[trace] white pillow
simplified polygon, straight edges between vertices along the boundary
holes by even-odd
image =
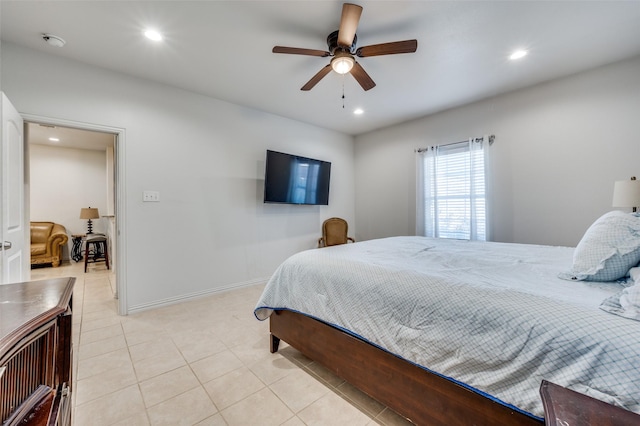
[[[603,215],[590,226],[574,251],[573,264],[571,271],[567,273],[562,273],[558,276],[564,279],[594,281],[614,281],[627,275],[630,269],[640,263],[640,218],[630,214],[619,211],[612,211]]]
[[[628,316],[634,317],[640,319],[640,280],[636,278],[635,280],[635,284],[631,286],[624,289],[620,297],[620,301],[619,302],[621,306],[628,314]]]

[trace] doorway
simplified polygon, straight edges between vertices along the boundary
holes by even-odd
[[[70,121],[23,115],[25,126],[26,173],[29,177],[26,200],[31,221],[50,221],[64,225],[69,236],[69,242],[63,253],[63,262],[73,264],[79,259],[74,260],[73,240],[81,244],[82,239],[78,237],[91,231],[108,235],[111,273],[115,282],[114,293],[118,301],[118,313],[123,315],[127,313],[122,235],[122,227],[124,210],[122,197],[124,180],[122,174],[124,129],[120,129]],[[88,226],[88,221],[80,218],[81,209],[89,207],[98,209],[100,218],[92,220],[92,230]],[[101,263],[89,268],[87,273],[91,273],[92,268],[105,265]]]

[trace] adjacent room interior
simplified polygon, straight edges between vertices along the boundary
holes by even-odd
[[[83,259],[84,241],[89,233],[106,235],[109,241],[107,245],[111,259],[115,258],[115,196],[115,135],[101,132],[90,131],[49,124],[26,122],[25,128],[29,177],[29,201],[30,223],[53,223],[68,236],[66,243],[59,246],[59,256],[54,265],[45,255],[41,259],[32,252],[31,264],[35,267],[40,265],[57,267],[62,263],[77,262]],[[87,217],[87,208],[98,209],[91,211],[91,218]],[[110,266],[115,266],[113,260]]]

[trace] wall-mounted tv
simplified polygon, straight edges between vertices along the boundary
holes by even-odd
[[[264,203],[279,203],[313,205],[328,205],[331,163],[323,161],[294,155],[268,150],[266,153]]]

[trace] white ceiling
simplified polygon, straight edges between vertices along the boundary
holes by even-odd
[[[335,1],[1,1],[1,38],[5,41],[207,95],[220,99],[354,135],[386,126],[640,54],[640,1],[356,1],[364,8],[358,29],[358,46],[416,38],[418,43],[417,53],[358,59],[378,85],[365,93],[349,74],[344,78],[331,72],[310,92],[300,92],[300,87],[329,62],[329,58],[270,53],[274,45],[326,50],[326,37],[339,26],[342,2]],[[165,34],[165,42],[154,44],[142,36],[143,29],[152,26]],[[64,48],[52,47],[42,40],[41,33],[53,33],[68,42]],[[530,54],[519,62],[508,61],[507,57],[515,48],[529,48]],[[356,116],[351,113],[356,106],[365,109],[364,115]]]
[[[46,125],[35,123],[27,123],[27,141],[31,144],[44,145],[58,147],[104,151],[109,147],[113,147],[115,142],[115,135],[113,134],[56,126]],[[49,139],[54,138],[58,139],[56,142]]]

